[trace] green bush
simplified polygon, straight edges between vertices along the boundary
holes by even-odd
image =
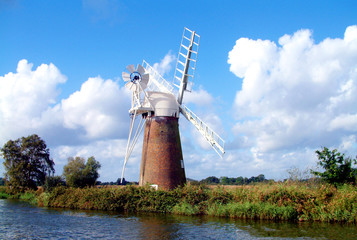
[[[45,192],[46,190],[47,192],[51,191],[54,187],[65,186],[65,182],[61,176],[47,176],[45,182],[43,186]]]
[[[5,186],[0,186],[0,199],[5,199],[9,198],[9,194],[7,193],[6,188]]]

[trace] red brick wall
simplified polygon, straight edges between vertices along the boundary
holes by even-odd
[[[151,117],[147,117],[145,125],[140,176],[139,185],[152,184],[157,184],[160,189],[172,189],[184,184],[186,180],[184,168],[182,168],[181,161],[183,159],[178,124],[178,118],[172,117],[157,117],[153,116]]]

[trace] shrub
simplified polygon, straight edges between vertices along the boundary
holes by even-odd
[[[45,183],[43,187],[44,189],[44,191],[50,191],[55,187],[63,186],[66,184],[61,176],[48,176],[50,177],[46,177]]]

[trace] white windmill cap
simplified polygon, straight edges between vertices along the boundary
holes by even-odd
[[[147,94],[148,94],[148,98],[153,108],[154,108],[155,116],[167,116],[178,117],[179,115],[179,107],[176,98],[173,94],[169,93],[161,92],[148,91]],[[144,106],[149,103],[147,101],[145,102],[144,100]]]

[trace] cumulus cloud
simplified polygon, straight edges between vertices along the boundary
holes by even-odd
[[[171,52],[168,52],[165,56],[159,63],[155,63],[153,66],[154,69],[162,76],[166,75],[168,73],[171,71],[173,62],[177,59],[176,58]]]
[[[186,104],[192,103],[198,106],[211,106],[211,103],[212,105],[214,99],[210,93],[209,93],[200,86],[198,90],[194,90],[190,92],[185,92],[183,102]]]
[[[33,64],[24,59],[19,62],[15,73],[11,72],[0,77],[0,130],[1,134],[0,139],[1,143],[11,138],[17,138],[23,136],[23,134],[30,134],[50,125],[58,125],[60,120],[58,114],[50,114],[52,111],[51,106],[55,104],[59,93],[58,85],[66,82],[67,78],[52,64],[43,64],[33,70]]]
[[[85,82],[82,85],[80,90],[73,93],[66,99],[62,100],[61,105],[63,113],[64,123],[64,127],[72,129],[83,129],[85,133],[85,137],[91,139],[96,139],[106,137],[123,137],[129,124],[129,118],[124,113],[130,108],[130,93],[123,88],[120,89],[118,84],[111,80],[105,80],[100,77],[96,77],[94,78],[90,78]]]
[[[86,158],[93,156],[100,162],[102,166],[99,172],[100,174],[100,178],[105,181],[116,181],[121,175],[125,155],[125,151],[127,140],[125,139],[112,139],[110,140],[100,140],[92,141],[86,144],[80,145],[64,145],[54,148],[51,152],[52,156],[56,159],[56,172],[61,172],[64,166],[67,162],[68,157],[73,156],[78,156]],[[141,144],[140,142],[134,150],[130,159],[127,164],[125,177],[132,181],[138,178],[139,174],[141,155]]]
[[[15,138],[36,132],[37,133],[44,133],[45,129],[53,131],[61,130],[64,133],[75,132],[71,135],[78,135],[84,140],[104,138],[125,137],[127,130],[127,126],[129,123],[129,117],[123,113],[129,109],[130,101],[130,95],[124,88],[120,88],[118,83],[109,79],[105,80],[100,77],[90,78],[82,84],[81,89],[71,94],[68,98],[58,102],[57,98],[60,92],[58,86],[66,82],[67,78],[52,64],[43,64],[32,71],[33,65],[25,60],[21,60],[18,64],[16,73],[11,72],[5,75],[0,77],[0,118],[1,138],[2,142],[8,139]]]
[[[57,172],[61,172],[67,158],[71,156],[81,156],[88,157],[92,155],[100,159],[104,170],[109,170],[112,165],[121,165],[127,138],[129,122],[128,110],[130,105],[130,93],[117,82],[109,79],[105,80],[100,77],[90,78],[82,84],[80,90],[76,91],[67,98],[60,101],[57,99],[60,92],[59,86],[65,83],[67,79],[54,64],[43,64],[33,70],[33,64],[24,59],[19,62],[15,73],[11,72],[0,77],[0,146],[10,139],[14,139],[36,133],[47,142],[55,161]],[[119,177],[113,171],[102,176]]]
[[[239,38],[227,57],[230,65],[230,71],[243,80],[242,89],[237,91],[233,106],[235,113],[236,123],[233,130],[240,144],[253,153],[265,155],[260,159],[270,162],[268,154],[274,154],[280,161],[284,161],[283,155],[301,149],[314,149],[324,146],[345,146],[344,150],[353,152],[356,148],[357,122],[357,97],[355,93],[357,89],[357,26],[351,26],[346,29],[344,37],[335,39],[327,38],[319,43],[315,43],[310,30],[300,30],[291,35],[285,35],[280,38],[278,43],[268,40],[255,40],[244,38]],[[242,138],[249,138],[248,142]],[[346,145],[351,147],[346,149]]]

